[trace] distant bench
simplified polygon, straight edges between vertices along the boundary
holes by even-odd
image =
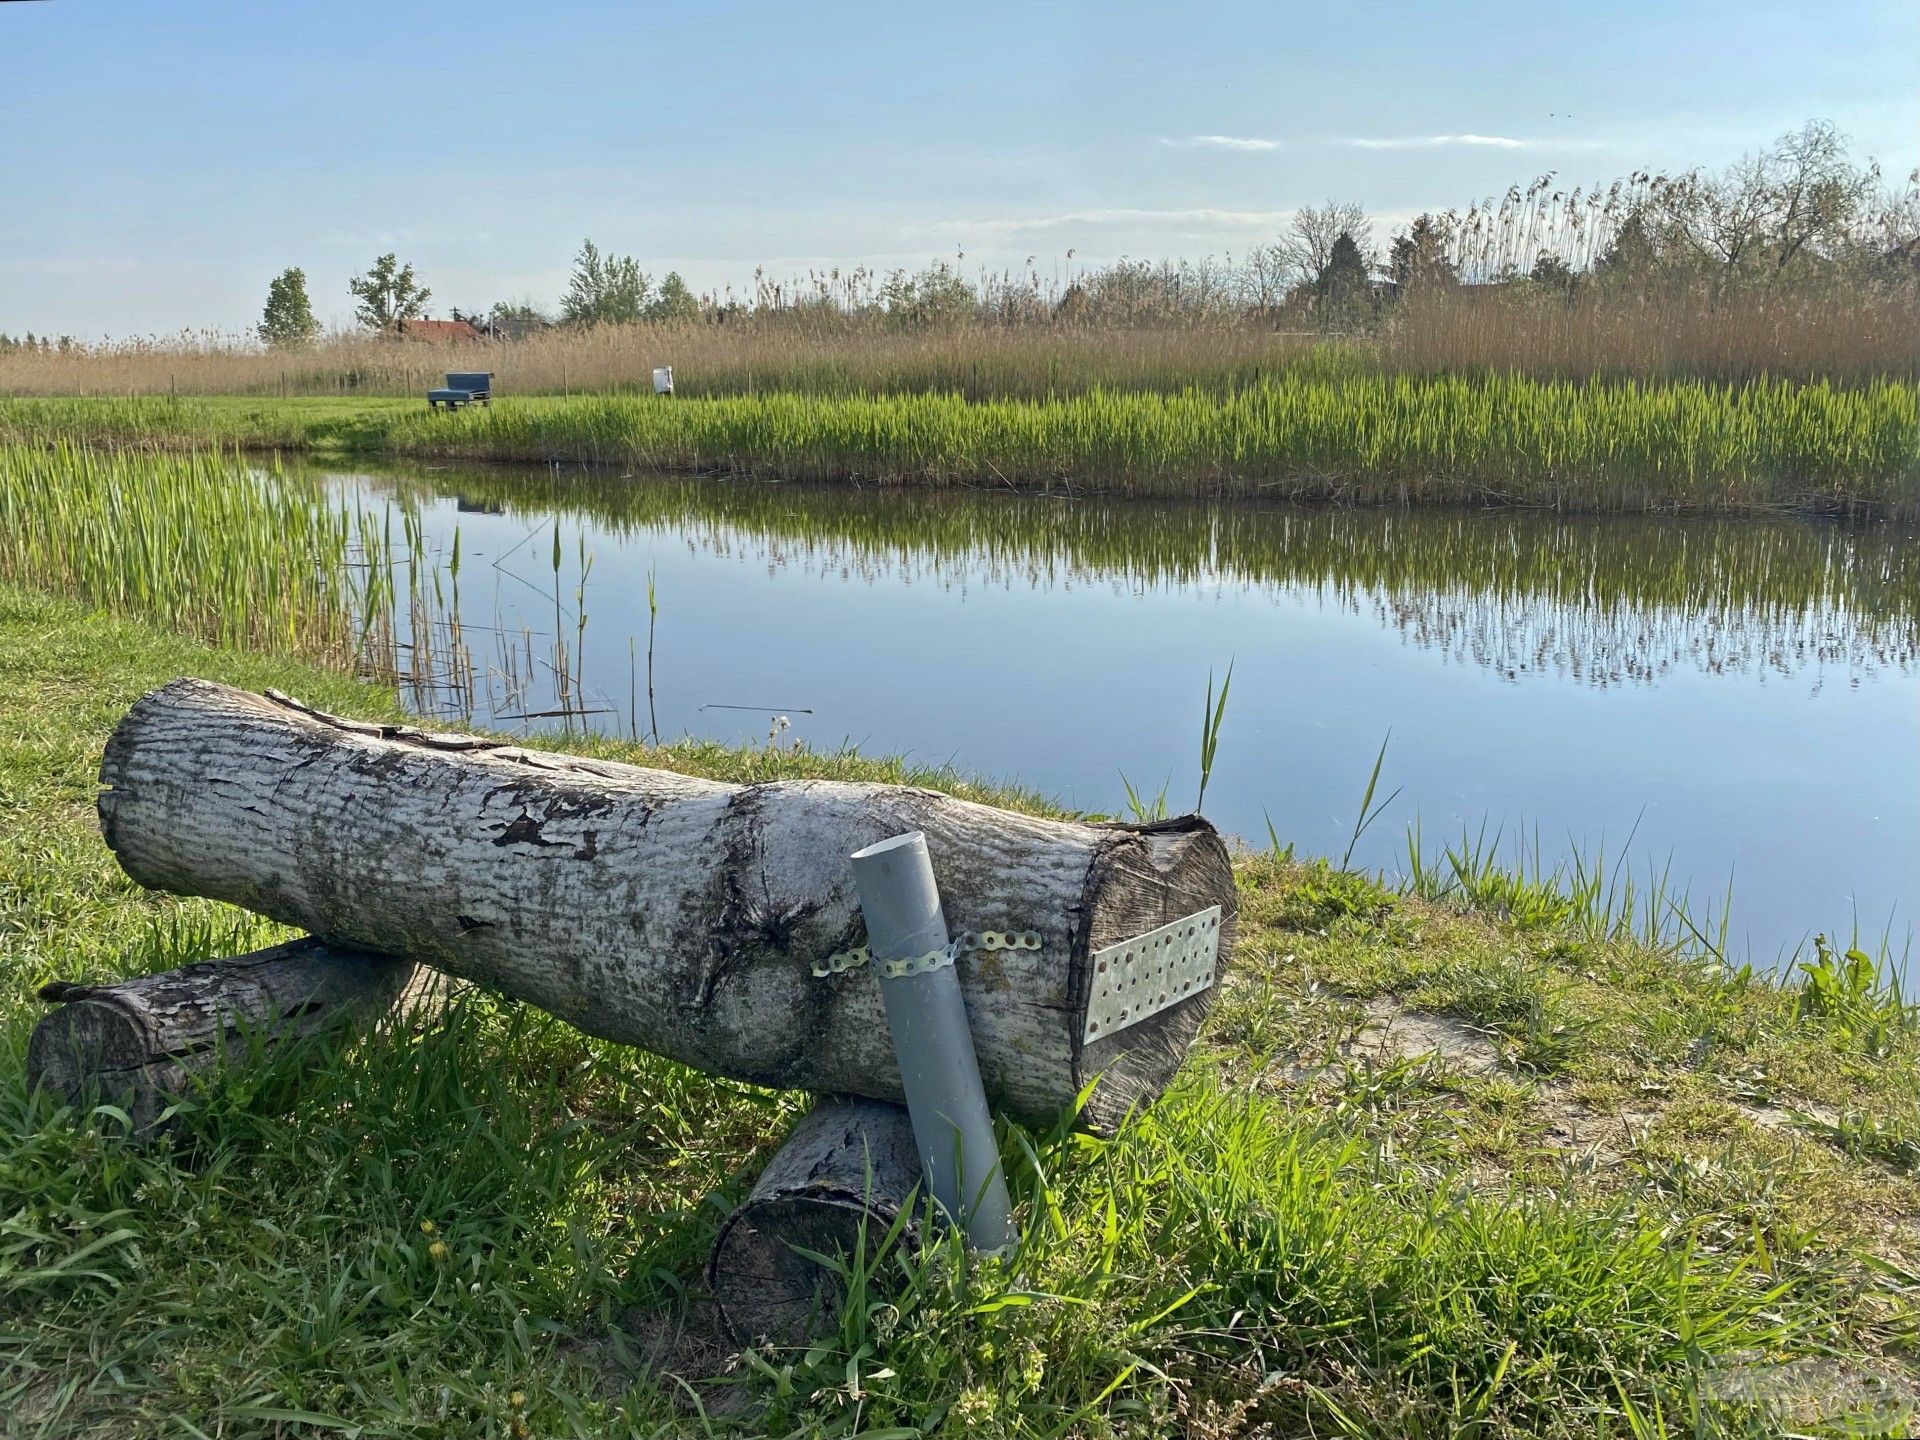
[[[448,409],[457,409],[468,404],[477,403],[490,408],[490,390],[493,372],[448,372],[444,388],[430,389],[427,393],[430,409],[437,409],[444,405]]]

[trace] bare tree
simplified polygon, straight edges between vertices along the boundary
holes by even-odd
[[[1240,271],[1240,292],[1242,304],[1257,312],[1264,313],[1279,305],[1297,277],[1284,243],[1257,245],[1250,249]]]
[[[1886,266],[1920,273],[1920,169],[1908,174],[1903,187],[1883,193],[1863,216],[1856,244],[1872,253]]]
[[[1846,139],[1827,121],[1812,121],[1798,131],[1783,136],[1770,148],[1747,156],[1716,177],[1690,171],[1657,187],[1655,197],[1666,234],[1679,247],[1728,274],[1776,273],[1803,259],[1832,258],[1846,245],[1861,214],[1871,203],[1880,178],[1876,165],[1857,166],[1847,157]]]
[[[1358,203],[1329,201],[1322,207],[1304,206],[1293,216],[1285,236],[1276,245],[1297,282],[1318,287],[1335,256],[1335,246],[1343,235],[1351,238],[1369,268],[1374,264],[1371,221]]]

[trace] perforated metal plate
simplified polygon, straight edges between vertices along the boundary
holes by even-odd
[[[1220,907],[1214,906],[1131,939],[1096,951],[1091,958],[1092,989],[1083,1036],[1085,1043],[1100,1039],[1124,1029],[1211,986],[1218,957],[1221,917]]]

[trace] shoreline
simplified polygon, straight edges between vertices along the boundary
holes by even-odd
[[[1358,506],[1514,508],[1573,513],[1785,515],[1904,520],[1920,518],[1920,388],[1892,381],[1855,389],[1770,381],[1744,385],[1363,377],[1274,380],[1233,396],[1087,393],[1050,402],[967,401],[955,396],[827,397],[797,393],[667,401],[635,396],[504,397],[493,407],[437,414],[408,399],[255,399],[246,397],[0,398],[0,439],[187,448],[205,446],[323,456],[587,465],[859,487],[1010,489],[1020,493],[1302,502]]]

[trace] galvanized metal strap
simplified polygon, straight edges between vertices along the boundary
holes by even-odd
[[[1007,931],[963,932],[946,946],[915,956],[882,961],[877,968],[888,978],[902,978],[940,968],[953,963],[960,952],[983,953],[1004,950],[1039,950],[1043,946],[1039,931]],[[811,967],[814,977],[824,978],[866,965],[872,958],[869,945],[862,945],[833,955]]]
[[[821,978],[866,965],[871,957],[867,946],[862,945],[852,949],[830,955],[825,961],[811,966],[814,977]]]
[[[1006,949],[1038,950],[1043,946],[1039,931],[1028,930],[1019,932],[1009,931],[963,932],[956,942],[962,950],[989,952]]]
[[[1218,958],[1223,912],[1216,905],[1091,954],[1091,989],[1083,1034],[1083,1044],[1116,1033],[1213,985]]]
[[[920,955],[892,959],[878,962],[879,973],[890,979],[904,978],[940,969],[953,964],[961,947],[957,941],[950,941],[948,945],[928,951]]]

